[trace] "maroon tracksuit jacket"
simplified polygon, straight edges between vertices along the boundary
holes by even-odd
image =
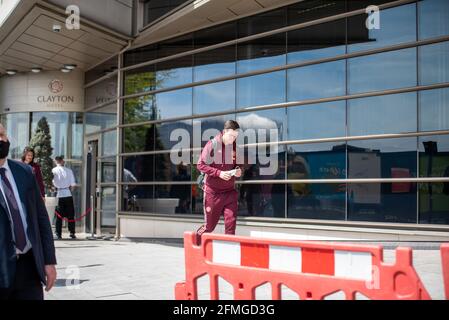
[[[235,177],[232,177],[228,182],[220,178],[221,171],[228,171],[236,168],[236,146],[235,141],[232,146],[225,146],[222,141],[222,132],[214,138],[217,143],[216,151],[219,153],[214,155],[212,141],[209,141],[203,149],[197,165],[198,170],[206,174],[204,182],[204,192],[203,207],[205,219],[205,224],[197,230],[197,244],[201,243],[201,234],[212,232],[215,228],[222,214],[224,215],[225,229],[226,234],[235,234],[236,222],[238,207],[238,192],[234,189]],[[221,162],[216,160],[221,158]]]

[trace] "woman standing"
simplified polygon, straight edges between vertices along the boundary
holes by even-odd
[[[43,181],[42,173],[39,164],[34,161],[35,153],[33,149],[29,147],[26,147],[23,152],[21,160],[22,160],[22,162],[27,164],[31,166],[34,174],[36,178],[43,200],[45,201],[45,187]]]

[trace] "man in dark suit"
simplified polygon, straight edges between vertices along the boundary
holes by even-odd
[[[0,300],[44,300],[43,284],[46,284],[46,291],[51,290],[56,279],[56,259],[52,231],[47,212],[31,167],[25,164],[7,159],[10,144],[4,127],[0,123]]]

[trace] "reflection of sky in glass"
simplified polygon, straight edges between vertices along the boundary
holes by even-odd
[[[194,90],[194,114],[198,114],[214,112],[218,112],[235,109],[235,79],[230,81],[221,82],[195,87]]]
[[[337,21],[313,26],[303,29],[288,32],[288,46],[287,63],[291,63],[312,60],[325,58],[334,56],[344,54],[346,50],[344,43],[346,30],[346,21],[337,20]]]
[[[235,54],[235,45],[230,47],[226,47],[215,50],[209,51],[195,55],[194,80],[196,82],[211,79],[232,75],[234,75],[236,71]]]
[[[286,116],[284,108],[277,108],[279,109],[265,110],[255,112],[243,113],[237,114],[237,118],[236,120],[239,124],[242,130],[253,129],[257,135],[257,129],[263,129],[267,130],[267,141],[269,137],[269,130],[274,129],[278,129],[278,141],[284,140],[284,132],[286,129]]]
[[[282,65],[286,65],[286,54],[274,56],[252,59],[240,60],[237,63],[237,73],[245,73],[258,70],[265,69]]]
[[[409,138],[385,139],[367,140],[348,141],[348,148],[353,147],[366,149],[366,151],[378,151],[381,153],[388,153],[411,152],[415,152],[414,158],[416,163],[416,149],[417,137],[413,137]]]
[[[237,80],[237,107],[240,108],[285,102],[285,71],[276,72],[250,77],[242,78]]]
[[[433,141],[437,143],[437,148],[439,153],[441,152],[448,153],[449,151],[449,135],[440,135],[438,136],[429,136],[419,137],[418,147],[420,152],[425,152],[425,148],[424,147],[423,142]]]
[[[211,79],[227,76],[235,74],[235,62],[230,62],[226,63],[220,63],[208,64],[194,67],[194,81],[196,82]]]
[[[449,1],[445,0],[423,0],[418,2],[419,20],[419,38],[423,39],[440,36],[447,35],[449,34]]]
[[[425,85],[445,82],[449,82],[449,42],[445,42],[436,44],[419,47],[419,59],[420,81],[420,85]]]
[[[158,113],[161,119],[179,117],[184,116],[188,116],[192,114],[192,88],[188,88],[179,90],[160,93],[156,95],[156,104],[158,111]]]
[[[304,139],[313,139],[345,136],[346,109],[346,105],[345,101],[333,102],[287,108],[288,116],[288,120],[289,140]]]
[[[116,155],[116,147],[117,145],[116,130],[108,132],[102,134],[102,156],[109,156]]]
[[[417,129],[417,105],[416,93],[401,94],[381,96],[348,100],[348,134],[353,136],[362,135],[394,133],[415,132]]]
[[[348,62],[349,93],[356,93],[407,87],[416,86],[416,48],[412,48],[389,52],[349,59]]]
[[[344,95],[346,91],[345,88],[345,61],[337,61],[333,62],[297,68],[288,70],[288,101],[295,101],[320,98]]]
[[[287,63],[290,64],[296,62],[298,62],[319,59],[323,59],[329,57],[337,56],[338,55],[345,54],[345,46],[343,45],[341,46],[331,47],[315,49],[308,50],[288,53],[287,59]]]
[[[380,11],[380,29],[374,29],[368,30],[369,34],[369,41],[350,45],[348,47],[348,52],[352,52],[371,49],[405,42],[414,41],[416,40],[416,4],[408,4],[410,5],[405,5]],[[363,23],[359,28],[366,28],[365,23],[366,19],[361,19],[353,18],[353,21],[359,21]],[[357,28],[354,24],[350,25],[351,28]]]
[[[15,113],[2,116],[2,124],[5,126],[8,138],[11,144],[10,147],[10,157],[13,159],[20,158],[22,154],[23,149],[27,146],[29,138],[29,113]],[[32,132],[34,133],[35,128],[34,127]]]
[[[116,114],[110,113],[103,113],[96,111],[98,112],[90,112],[86,113],[86,133],[90,133],[104,129],[112,127],[117,125],[117,118]]]
[[[174,69],[157,71],[156,73],[157,89],[167,88],[185,84],[192,82],[192,67],[186,67],[184,68],[176,68]]]
[[[444,130],[449,130],[449,89],[447,88],[445,89],[439,89],[435,90],[423,91],[419,92],[419,131]]]

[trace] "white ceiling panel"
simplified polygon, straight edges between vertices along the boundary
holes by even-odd
[[[118,34],[90,21],[81,20],[81,30],[68,30],[65,26],[65,11],[61,8],[48,8],[41,3],[35,5],[31,10],[21,12],[22,17],[14,16],[14,19],[18,21],[14,28],[8,31],[0,29],[0,77],[8,69],[15,69],[19,71],[29,71],[33,67],[40,67],[46,70],[58,70],[65,64],[76,64],[79,69],[86,70],[98,63],[116,54],[127,45],[129,38]],[[58,24],[63,27],[60,32],[53,32],[53,24]]]

